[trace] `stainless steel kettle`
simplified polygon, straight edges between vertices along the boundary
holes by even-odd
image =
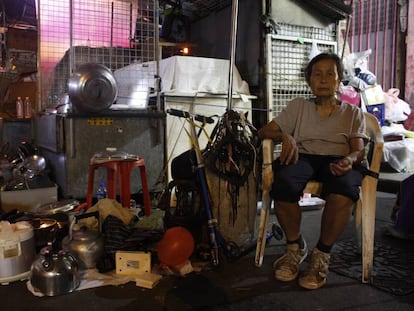
[[[95,268],[98,260],[101,259],[104,254],[104,238],[100,231],[92,230],[85,227],[81,227],[80,230],[73,230],[74,224],[79,218],[87,218],[93,216],[97,217],[99,222],[99,212],[94,212],[92,213],[87,213],[75,216],[74,220],[72,220],[68,236],[63,239],[62,244],[62,248],[67,251],[72,253],[77,259],[81,270]]]
[[[80,278],[79,267],[76,259],[69,253],[61,250],[57,251],[52,250],[52,246],[47,246],[42,248],[39,254],[33,262],[31,268],[31,272],[30,281],[32,286],[37,290],[47,296],[55,296],[71,292],[80,286]]]

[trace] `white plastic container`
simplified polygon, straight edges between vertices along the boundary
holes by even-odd
[[[7,284],[14,281],[26,279],[29,277],[32,263],[35,256],[35,250],[34,233],[33,228],[30,223],[24,221],[11,224],[7,221],[0,221],[0,284]]]

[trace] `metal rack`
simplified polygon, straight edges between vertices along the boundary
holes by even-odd
[[[142,63],[156,60],[158,45],[158,29],[157,0],[57,0],[53,1],[39,0],[38,4],[40,53],[39,62],[40,90],[40,103],[44,106],[56,106],[64,101],[67,90],[67,80],[73,71],[81,64],[92,62],[103,64],[112,70],[116,70],[133,63]],[[154,79],[155,71],[149,78]]]

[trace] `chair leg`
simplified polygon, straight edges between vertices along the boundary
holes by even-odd
[[[362,199],[362,195],[360,192],[360,199],[355,203],[354,218],[355,234],[355,238],[357,246],[358,251],[361,253],[362,249],[362,208],[363,204]]]
[[[261,267],[263,262],[264,253],[266,245],[267,229],[268,220],[270,211],[271,203],[272,201],[270,197],[269,193],[263,193],[262,198],[262,205],[260,213],[260,222],[257,235],[257,240],[255,260],[255,264],[257,267]]]
[[[117,168],[117,164],[112,164],[114,165],[107,166],[107,172],[106,170],[107,176],[106,186],[107,190],[107,198],[115,200],[116,198],[116,188]]]
[[[363,208],[362,209],[362,283],[370,283],[371,281],[373,263],[374,251],[375,218],[376,208],[376,193],[377,181],[374,177],[368,176],[364,176],[362,188],[363,188],[362,195]]]
[[[89,167],[88,177],[87,196],[87,208],[90,208],[92,205],[93,191],[94,177],[94,173],[95,169],[91,164]]]
[[[145,166],[140,166],[141,181],[143,194],[143,198],[145,211],[146,216],[149,216],[151,213],[151,202],[149,192],[148,184],[147,179],[146,170]]]
[[[121,161],[121,176],[120,180],[121,204],[125,207],[129,208],[130,204],[131,191],[130,186],[130,178],[131,172],[135,167],[139,167],[140,171],[144,205],[145,211],[145,215],[148,216],[151,214],[150,198],[146,172],[144,159],[140,158],[139,160],[133,161]]]
[[[92,205],[93,196],[94,178],[95,171],[100,168],[105,168],[107,177],[106,182],[107,192],[108,198],[116,199],[116,180],[118,169],[118,165],[116,161],[110,161],[106,162],[97,164],[90,164],[88,174],[87,197],[87,208],[90,208]]]

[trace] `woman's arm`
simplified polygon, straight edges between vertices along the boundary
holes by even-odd
[[[352,170],[352,166],[356,163],[360,163],[364,158],[365,154],[364,142],[362,138],[352,138],[349,142],[350,148],[350,152],[348,155],[341,159],[336,163],[330,163],[330,167],[332,174],[337,176],[341,176]]]
[[[292,136],[288,134],[283,132],[280,127],[276,122],[272,121],[266,125],[260,129],[259,128],[258,135],[259,139],[271,139],[278,143],[282,143],[282,150],[279,159],[282,164],[295,164],[298,159],[298,148],[295,140]]]
[[[365,149],[364,140],[361,138],[352,138],[354,139],[350,139],[350,153],[347,157],[351,160],[352,160],[352,164],[359,163],[364,159],[365,155]]]
[[[282,140],[282,134],[283,134],[279,126],[276,122],[272,121],[266,125],[260,129],[259,129],[258,133],[258,137],[261,139],[271,139],[275,141],[276,143],[280,143]]]

